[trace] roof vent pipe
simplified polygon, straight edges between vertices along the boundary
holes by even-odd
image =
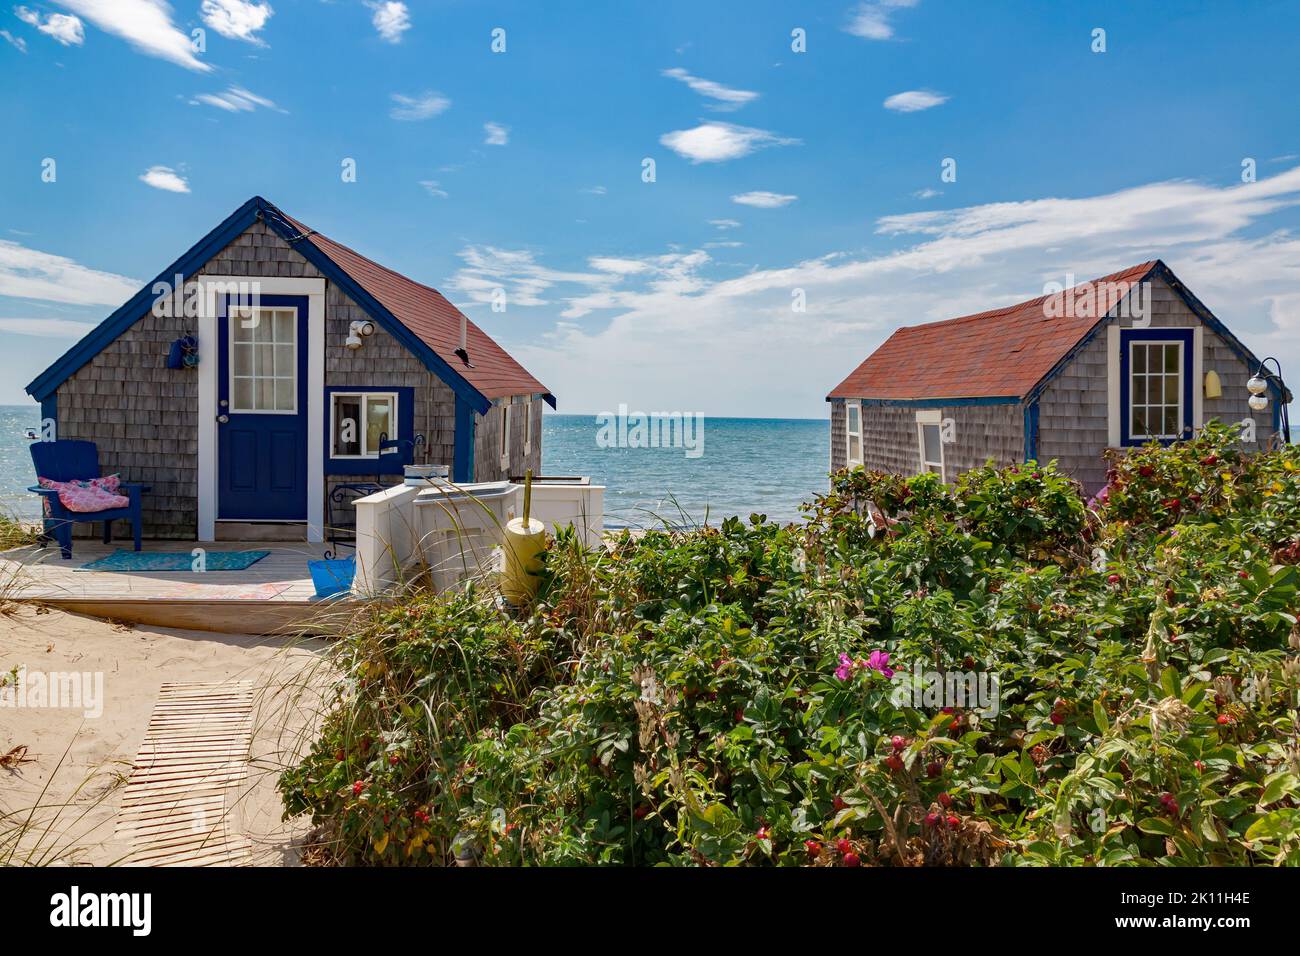
[[[460,319],[460,342],[459,347],[454,350],[454,354],[459,358],[466,367],[470,368],[474,367],[470,361],[467,349],[467,317],[461,312]]]

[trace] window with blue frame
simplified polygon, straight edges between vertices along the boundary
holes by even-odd
[[[413,412],[414,389],[407,387],[367,386],[363,387],[334,386],[326,389],[325,423],[327,431],[325,444],[326,474],[401,474],[404,466],[413,462],[414,443]]]
[[[1194,332],[1190,329],[1124,329],[1120,335],[1121,442],[1126,446],[1140,445],[1154,440],[1165,444],[1191,436],[1193,429],[1193,350]]]

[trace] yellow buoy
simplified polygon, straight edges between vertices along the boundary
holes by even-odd
[[[532,600],[536,595],[540,582],[539,574],[542,568],[541,555],[545,545],[545,529],[543,523],[530,517],[532,472],[530,468],[525,475],[523,517],[509,520],[505,527],[503,547],[504,557],[501,581],[502,592],[511,603],[521,606]]]

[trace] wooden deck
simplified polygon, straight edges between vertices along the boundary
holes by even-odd
[[[328,545],[299,542],[190,542],[173,540],[144,542],[144,550],[189,554],[194,547],[204,547],[209,554],[221,551],[266,550],[271,553],[244,570],[194,572],[160,571],[83,571],[75,570],[119,549],[130,550],[130,542],[107,544],[78,538],[70,561],[61,559],[56,546],[33,546],[0,553],[0,598],[49,605],[77,613],[137,623],[225,632],[263,634],[330,630],[324,623],[308,624],[328,609],[339,610],[340,601],[318,602],[306,562],[322,558]]]

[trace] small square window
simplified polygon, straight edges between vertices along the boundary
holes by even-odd
[[[382,392],[349,393],[337,392],[331,395],[331,458],[378,458],[383,451],[380,444],[385,440],[397,438],[397,394]]]

